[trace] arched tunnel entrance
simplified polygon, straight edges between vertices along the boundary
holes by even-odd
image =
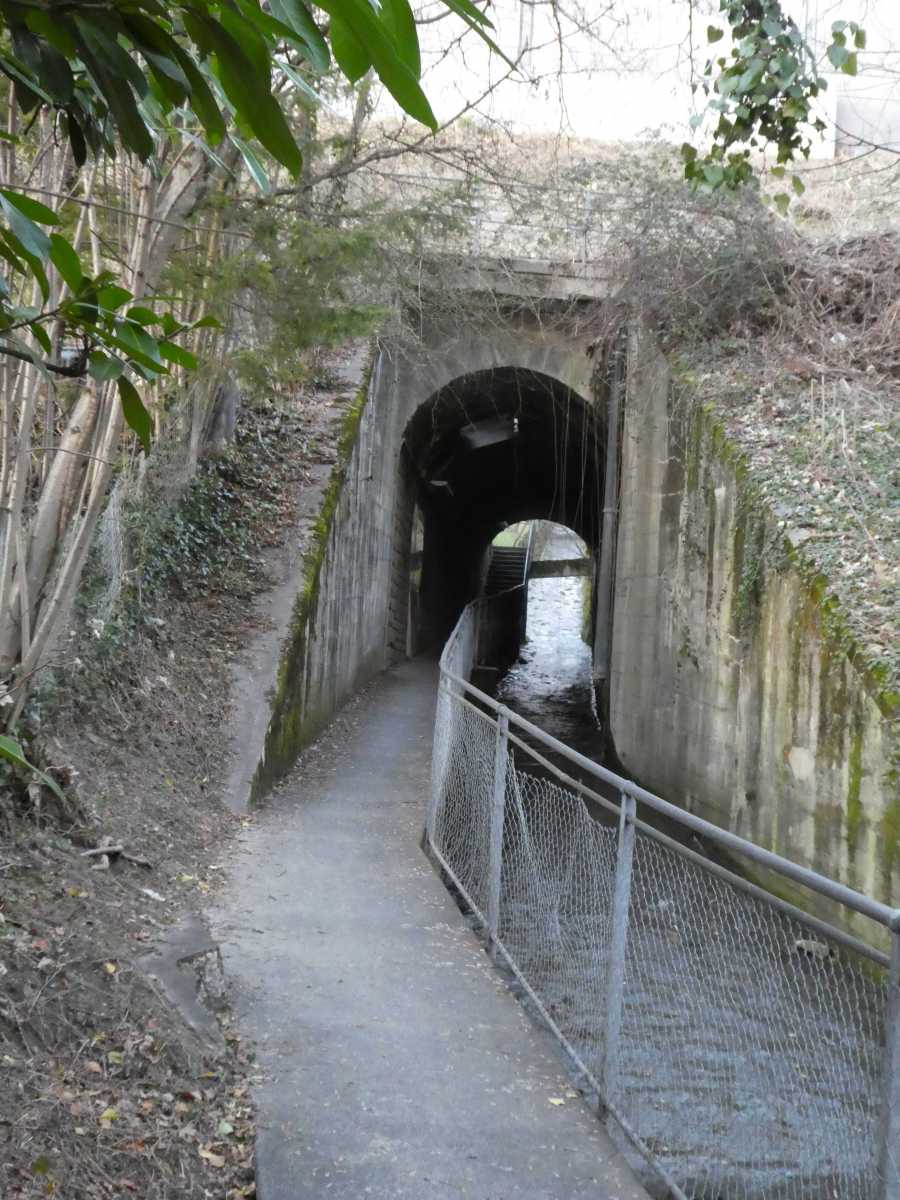
[[[443,643],[466,603],[478,594],[492,537],[507,524],[532,519],[554,521],[575,531],[595,556],[599,548],[602,523],[605,438],[601,414],[589,400],[546,373],[509,366],[462,375],[437,391],[417,409],[405,428],[401,454],[407,512],[401,535],[406,543],[404,571],[409,584],[394,599],[406,612],[392,614],[398,653],[410,653]]]

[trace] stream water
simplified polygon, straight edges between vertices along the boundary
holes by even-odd
[[[800,952],[806,928],[680,858],[641,833],[635,851],[621,1046],[617,1067],[614,1101],[689,1197],[707,1200],[869,1200],[876,1195],[875,1164],[884,993],[880,982],[844,955]],[[602,1061],[605,1018],[602,1002],[607,934],[600,912],[610,904],[616,830],[564,816],[574,798],[557,789],[558,817],[537,817],[540,805],[526,796],[522,831],[505,835],[504,940],[566,1035],[596,1074]],[[592,701],[591,652],[582,638],[584,581],[572,578],[533,580],[529,586],[527,639],[519,659],[496,685],[500,702],[569,745],[594,758],[602,746]],[[571,558],[581,552],[574,535],[560,529],[543,549],[541,558]],[[552,917],[553,937],[542,933]],[[521,755],[516,768],[530,771]]]

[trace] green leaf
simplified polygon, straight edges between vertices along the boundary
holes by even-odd
[[[44,353],[48,355],[52,353],[52,343],[47,333],[37,321],[29,323],[29,328],[33,336],[41,347]]]
[[[89,357],[89,374],[99,382],[109,381],[117,379],[121,376],[125,365],[118,359],[98,351],[92,351]]]
[[[246,165],[251,176],[262,194],[268,196],[271,191],[271,185],[267,174],[259,160],[247,143],[232,133],[231,140],[238,149]]]
[[[189,370],[196,370],[198,366],[198,361],[195,355],[183,347],[171,342],[160,342],[159,347],[160,355],[165,359]]]
[[[778,193],[773,196],[773,202],[781,215],[786,217],[790,204],[790,198],[788,194],[784,193]]]
[[[138,360],[153,366],[161,365],[157,340],[144,329],[141,325],[132,323],[126,319],[119,322],[116,334],[119,344],[134,354]]]
[[[309,51],[309,58],[312,65],[321,72],[327,71],[331,61],[327,43],[310,13],[300,0],[270,0],[270,8],[274,16],[294,30],[304,41]]]
[[[366,0],[321,0],[320,6],[349,29],[358,45],[360,54],[369,60],[387,89],[405,112],[433,130],[437,130],[437,122],[429,103],[416,78],[403,61],[383,19]]]
[[[123,287],[114,284],[110,284],[100,288],[98,295],[98,303],[101,308],[110,311],[114,311],[133,298],[132,293]]]
[[[710,24],[707,28],[707,37],[708,43],[712,44],[721,40],[724,36],[724,31],[721,29]]]
[[[179,67],[189,86],[190,105],[202,124],[209,140],[213,145],[218,144],[226,134],[225,122],[209,86],[192,58],[181,46],[153,21],[141,14],[132,12],[125,15],[126,24],[140,45],[152,47],[160,57],[169,56]]]
[[[858,56],[854,51],[848,54],[841,68],[842,73],[852,77],[858,75]]]
[[[124,376],[120,376],[117,381],[117,385],[123,410],[123,414],[126,422],[139,439],[145,453],[149,453],[151,445],[152,422],[150,416],[133,384]]]
[[[382,0],[381,12],[403,63],[418,80],[421,75],[421,60],[415,20],[407,0]]]
[[[342,72],[351,83],[356,82],[365,75],[371,65],[371,59],[365,47],[358,41],[349,25],[337,16],[333,16],[330,25],[331,44],[335,59]]]
[[[46,206],[30,197],[5,189],[0,189],[0,195],[4,196],[10,203],[31,220],[46,225],[60,225],[60,220],[56,213]]]
[[[198,18],[196,23],[202,26],[215,50],[221,82],[228,99],[234,106],[240,118],[246,122],[262,145],[296,177],[303,165],[300,152],[284,116],[268,85],[268,80],[262,80],[255,76],[249,59],[231,35],[213,20]]]
[[[13,205],[5,192],[0,192],[0,208],[6,217],[12,233],[26,253],[36,259],[43,260],[49,255],[51,244],[47,235],[22,212],[18,206]]]
[[[78,255],[68,240],[59,234],[53,233],[50,238],[51,245],[50,254],[50,259],[64,281],[73,293],[77,292],[84,280]]]
[[[800,177],[796,175],[792,175],[791,183],[794,193],[799,196],[803,194],[806,190],[805,185]]]
[[[693,162],[697,157],[697,150],[689,143],[683,143],[681,147],[681,156],[684,162]]]
[[[828,47],[827,56],[832,65],[837,69],[841,68],[849,56],[849,52],[841,45],[833,44]]]
[[[79,54],[93,81],[107,103],[115,127],[125,146],[135,152],[142,161],[147,161],[153,150],[153,139],[138,109],[128,78],[130,72],[115,70],[105,52],[109,40],[99,36],[97,29],[77,14],[73,19],[79,34],[78,46]],[[135,66],[125,52],[120,52],[131,66]]]
[[[857,28],[854,32],[854,44],[856,48],[861,50],[866,48],[867,38],[866,31],[861,28]]]
[[[55,781],[28,761],[23,752],[20,744],[14,739],[6,735],[0,735],[0,756],[17,766],[31,772],[65,804],[65,797]]]
[[[205,328],[222,329],[222,323],[219,319],[211,315],[206,315],[199,319],[191,325],[191,329]]]
[[[157,324],[160,322],[160,318],[150,309],[144,306],[135,306],[128,309],[126,316],[127,320],[138,323],[143,326]]]

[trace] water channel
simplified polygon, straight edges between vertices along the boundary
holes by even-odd
[[[882,1041],[883,984],[855,960],[821,946],[809,953],[806,928],[698,868],[639,833],[635,853],[621,1042],[613,1100],[691,1200],[873,1200]],[[542,818],[536,798],[528,812],[527,855],[520,852],[522,836],[506,832],[503,937],[565,1035],[596,1075],[602,1067],[604,1020],[602,983],[616,834],[612,824],[565,816],[577,801],[558,788],[555,820]],[[581,752],[595,758],[602,746],[593,703],[590,649],[582,638],[586,583],[582,578],[534,579],[529,585],[527,639],[517,662],[495,685],[500,702]],[[556,526],[540,557],[566,559],[582,552],[573,534]],[[644,1176],[649,1189],[663,1195],[650,1172]],[[555,935],[543,936],[551,907]],[[535,863],[543,877],[535,884]]]

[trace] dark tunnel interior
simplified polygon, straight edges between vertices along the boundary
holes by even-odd
[[[410,611],[415,613],[414,648],[440,643],[449,633],[463,606],[477,594],[489,541],[507,524],[528,519],[552,520],[575,530],[593,551],[598,548],[602,516],[604,440],[600,414],[578,394],[551,376],[519,368],[503,367],[462,376],[433,395],[412,417],[404,434],[404,468],[410,472],[421,521],[415,523],[422,544],[413,547],[415,596],[411,596]]]

